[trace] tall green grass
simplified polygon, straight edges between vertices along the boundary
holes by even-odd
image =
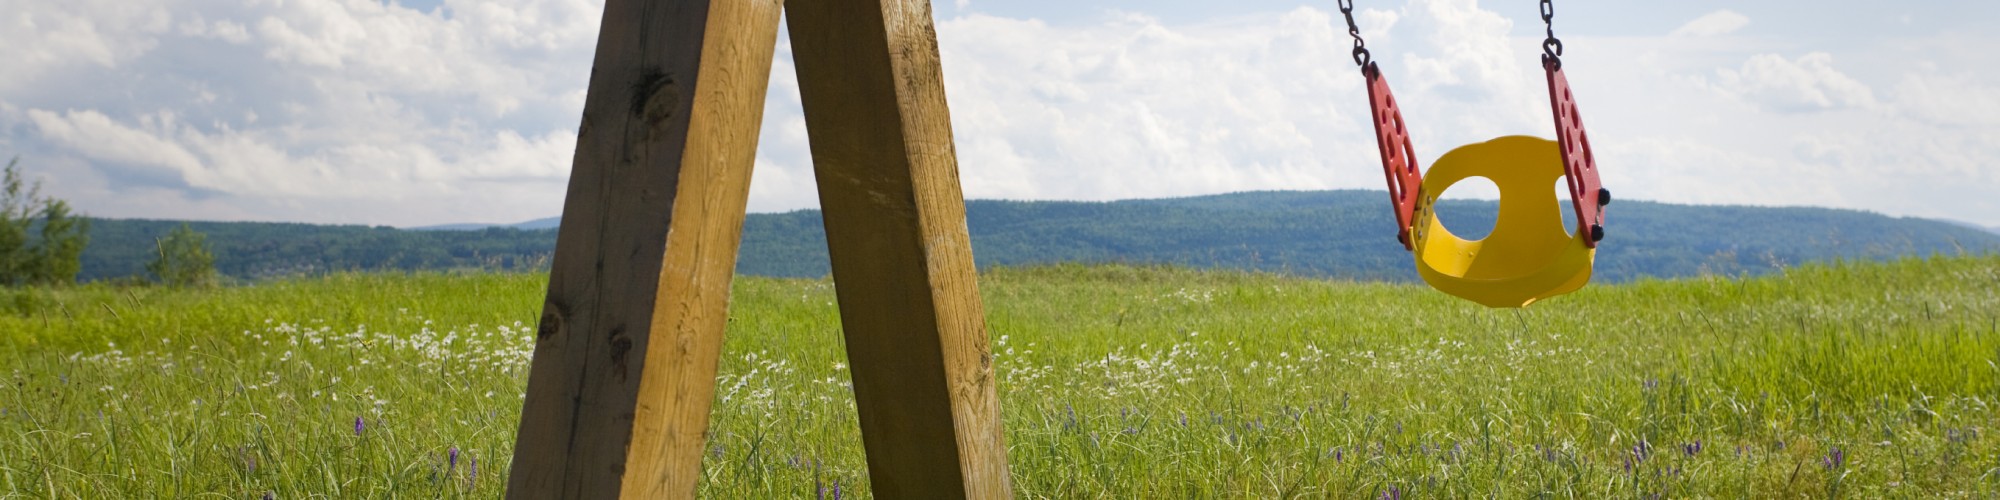
[[[1952,257],[1891,262],[1812,265],[1757,279],[1713,278],[1594,287],[1523,310],[1487,310],[1417,286],[1313,281],[1261,275],[1115,266],[1064,266],[995,270],[982,276],[1016,491],[1023,497],[1777,497],[2000,497],[2000,272],[2000,257]],[[0,293],[0,498],[493,496],[503,489],[545,275],[337,275],[324,278],[202,291],[103,287]],[[702,486],[704,496],[724,498],[867,496],[867,479],[830,282],[747,278],[737,280]]]

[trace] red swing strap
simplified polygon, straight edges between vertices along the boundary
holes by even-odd
[[[1398,228],[1398,240],[1409,250],[1415,250],[1411,236],[1414,214],[1421,188],[1421,170],[1415,156],[1408,132],[1395,99],[1380,69],[1373,63],[1353,17],[1352,0],[1338,0],[1337,4],[1344,16],[1354,43],[1352,54],[1366,80],[1371,107],[1372,121]]]
[[[1377,146],[1380,154],[1399,231],[1398,240],[1409,250],[1415,250],[1412,239],[1413,215],[1421,190],[1421,169],[1416,159],[1408,132],[1389,86],[1378,67],[1371,62],[1364,66],[1363,73],[1367,79]]]
[[[1552,0],[1541,0],[1541,12],[1543,19],[1549,26],[1548,36],[1543,43],[1544,51],[1542,59],[1547,78],[1557,136],[1578,228],[1576,233],[1589,235],[1584,240],[1586,247],[1595,248],[1605,235],[1602,223],[1605,206],[1611,202],[1610,192],[1601,186],[1597,167],[1576,101],[1566,78],[1560,58],[1563,48],[1561,41],[1553,35],[1552,25],[1553,13]]]

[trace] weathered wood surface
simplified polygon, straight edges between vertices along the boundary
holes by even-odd
[[[967,230],[930,4],[923,0],[792,0],[787,6],[789,28],[825,222],[836,289],[874,494],[883,498],[1004,498],[1012,495],[988,341]]]
[[[695,493],[735,262],[781,6],[779,0],[607,0],[540,329],[508,487],[509,499],[688,497]]]

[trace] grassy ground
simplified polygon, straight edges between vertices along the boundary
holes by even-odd
[[[1414,286],[1320,282],[1251,275],[1124,267],[1005,268],[983,276],[1017,493],[1025,497],[1088,498],[1189,497],[2000,497],[2000,256],[1800,267],[1774,277],[1601,285],[1524,310],[1487,310]],[[0,498],[499,496],[503,488],[544,277],[529,275],[344,275],[206,291],[96,287],[0,293]],[[702,489],[715,498],[866,496],[867,482],[829,282],[741,278],[737,285]]]

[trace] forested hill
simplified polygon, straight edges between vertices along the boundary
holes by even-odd
[[[1192,266],[1252,269],[1318,277],[1401,280],[1415,279],[1410,256],[1395,240],[1386,194],[1379,191],[1245,192],[1188,198],[1107,202],[1031,202],[976,200],[967,204],[976,260],[982,267],[1057,262],[1169,263]],[[1679,205],[1621,200],[1607,210],[1609,234],[1597,257],[1598,280],[1619,281],[1645,276],[1674,277],[1710,273],[1761,272],[1810,260],[2000,251],[2000,235],[1941,221],[1833,209]],[[220,270],[228,276],[247,279],[341,270],[537,269],[546,266],[556,230],[495,227],[472,230],[405,230],[385,227],[196,222],[192,227],[207,234]],[[823,230],[817,210],[748,216],[739,272],[756,275],[818,277],[829,272]],[[175,221],[97,220],[84,259],[85,280],[138,275],[151,257],[152,241],[180,223]],[[1496,206],[1493,202],[1466,201],[1445,203],[1438,211],[1455,233],[1478,237],[1489,230]]]

